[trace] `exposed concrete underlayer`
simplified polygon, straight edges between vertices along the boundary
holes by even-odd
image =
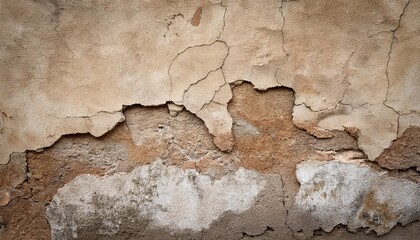
[[[206,175],[201,175],[195,170],[182,170],[178,167],[173,166],[167,167],[160,161],[156,161],[150,165],[136,168],[128,174],[115,174],[104,178],[100,178],[90,175],[81,175],[60,189],[53,199],[46,212],[48,220],[51,226],[53,239],[62,239],[71,236],[77,239],[79,228],[86,228],[98,235],[114,235],[118,233],[122,223],[135,225],[142,220],[150,219],[151,223],[146,228],[166,228],[173,231],[191,230],[197,232],[209,228],[210,224],[222,216],[224,212],[241,213],[249,209],[257,196],[265,187],[266,181],[254,172],[240,169],[215,181]],[[92,222],[101,222],[99,229],[95,231],[91,226]]]
[[[377,233],[383,239],[417,239],[419,235],[420,193],[420,104],[420,1],[408,0],[346,1],[208,0],[192,1],[0,0],[0,239],[7,239],[283,239],[373,239]]]
[[[393,185],[385,184],[390,178],[376,173],[384,170],[377,165],[365,160],[365,155],[358,148],[356,139],[345,132],[332,132],[333,138],[319,139],[296,127],[292,121],[293,91],[283,88],[268,90],[263,92],[252,90],[252,85],[244,84],[233,88],[234,97],[229,106],[233,121],[233,134],[236,144],[231,154],[222,152],[213,144],[211,136],[202,122],[188,111],[182,111],[173,117],[166,108],[130,107],[124,111],[125,122],[121,123],[109,133],[99,138],[81,134],[65,136],[51,147],[41,152],[28,152],[26,167],[25,155],[15,155],[1,172],[9,182],[4,182],[1,190],[9,195],[0,209],[3,227],[0,233],[3,239],[49,239],[51,235],[57,239],[71,239],[77,235],[79,239],[218,239],[246,239],[250,238],[271,239],[306,239],[315,238],[319,235],[333,239],[338,236],[343,239],[373,239],[377,234],[366,235],[359,227],[368,227],[383,235],[382,239],[397,239],[400,235],[407,239],[415,239],[418,235],[418,222],[392,230],[397,222],[405,224],[418,218],[418,173],[409,169],[390,173],[399,184]],[[310,179],[303,183],[299,176],[302,169],[317,173],[319,166],[330,166],[334,160],[347,161],[344,165],[316,175],[318,180],[335,183],[322,185]],[[384,190],[399,193],[406,200],[401,202],[393,196],[375,201],[376,195],[369,196],[369,186],[384,182]],[[324,191],[327,198],[321,198],[333,208],[322,212],[322,202],[310,202],[313,194],[321,195]],[[310,168],[303,168],[299,165],[296,177],[296,165],[307,159],[323,160]],[[349,224],[358,214],[358,210],[367,212],[357,224]],[[337,219],[328,214],[332,211],[349,213],[341,219]],[[347,206],[340,203],[325,190],[336,192],[338,199],[347,199]],[[393,151],[391,157],[404,158],[405,151]],[[344,232],[341,224],[348,224],[355,233]],[[360,198],[350,198],[349,191],[360,191]],[[412,141],[407,137],[398,139],[400,146]],[[410,128],[411,137],[419,136],[415,128]],[[346,175],[353,178],[346,190]],[[360,166],[362,160],[368,165]],[[408,189],[402,195],[401,189]]]
[[[320,161],[307,161],[297,165],[297,178],[301,185],[296,198],[297,205],[305,211],[309,212],[317,219],[322,229],[329,232],[338,224],[342,224],[347,225],[349,229],[353,231],[362,227],[374,230],[380,235],[385,234],[398,223],[405,224],[420,219],[420,202],[418,198],[420,195],[420,185],[407,180],[402,180],[397,178],[389,177],[386,172],[375,172],[367,166],[357,165],[357,162],[348,162],[330,161],[326,162]]]

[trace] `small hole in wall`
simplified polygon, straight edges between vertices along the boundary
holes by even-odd
[[[318,235],[319,236],[324,234],[324,231],[320,228],[319,228],[315,230],[314,229],[313,234],[314,236]]]

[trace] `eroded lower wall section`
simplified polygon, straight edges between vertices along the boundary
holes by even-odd
[[[346,131],[331,131],[332,138],[318,138],[296,127],[293,121],[294,92],[287,88],[275,88],[263,92],[255,90],[251,84],[242,84],[232,88],[233,98],[228,107],[233,119],[233,133],[235,144],[231,153],[222,152],[215,144],[203,121],[187,111],[169,111],[167,107],[149,107],[135,106],[125,109],[123,113],[125,120],[104,136],[97,138],[87,134],[66,135],[51,147],[39,152],[15,153],[7,165],[1,165],[0,233],[1,239],[251,239],[378,239],[417,239],[419,233],[419,200],[420,193],[418,168],[419,156],[416,152],[420,131],[418,127],[409,127],[381,156],[377,163],[366,160],[366,156],[359,148],[356,138]]]
[[[310,212],[318,220],[320,225],[323,230],[330,231],[338,224],[343,224],[348,226],[350,230],[364,227],[374,231],[381,235],[386,233],[398,223],[405,225],[420,218],[420,203],[417,198],[420,194],[420,185],[407,180],[389,177],[387,172],[375,172],[370,167],[358,165],[358,162],[348,162],[330,161],[326,162],[318,161],[307,161],[297,165],[297,178],[301,185],[296,198],[297,207]]]

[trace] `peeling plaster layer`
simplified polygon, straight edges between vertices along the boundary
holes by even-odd
[[[318,114],[318,124],[321,128],[343,130],[351,128],[355,128],[359,130],[358,141],[360,148],[370,157],[377,157],[385,148],[389,147],[391,141],[397,137],[397,132],[398,128],[397,124],[398,118],[398,114],[391,109],[382,104],[368,105],[364,105],[354,109],[352,106],[348,105],[339,104],[336,109],[328,111],[323,111]]]
[[[105,177],[98,177],[91,175],[82,175],[76,178],[58,191],[47,210],[47,217],[51,226],[53,239],[60,239],[70,236],[77,238],[78,229],[86,227],[96,219],[102,219],[102,226],[98,229],[98,234],[111,235],[118,233],[122,221],[128,220],[133,222],[148,218],[151,222],[150,227],[164,227],[174,230],[187,230],[200,231],[207,228],[225,212],[241,213],[250,208],[259,192],[263,190],[266,183],[264,179],[254,172],[243,169],[240,169],[217,180],[212,179],[208,176],[199,174],[194,170],[182,170],[174,166],[168,167],[163,165],[161,161],[156,161],[152,164],[136,168],[130,174],[120,173]],[[130,213],[127,217],[126,213]]]
[[[233,133],[236,145],[230,154],[222,152],[212,143],[212,137],[200,119],[188,111],[182,111],[180,107],[171,107],[173,115],[165,106],[155,107],[131,106],[124,109],[125,121],[100,138],[93,137],[89,134],[76,134],[64,136],[52,146],[42,151],[30,151],[21,155],[13,154],[12,160],[8,164],[0,166],[0,206],[0,222],[0,239],[51,239],[51,230],[45,215],[45,210],[58,190],[82,174],[90,174],[95,183],[94,188],[105,188],[99,182],[110,182],[104,180],[116,173],[126,180],[127,174],[117,172],[131,172],[138,167],[162,159],[162,173],[170,166],[194,170],[213,179],[220,179],[233,173],[242,167],[264,173],[263,179],[267,183],[246,211],[238,213],[224,212],[206,228],[200,231],[186,230],[174,230],[166,226],[155,226],[148,216],[140,217],[132,222],[133,211],[117,209],[114,213],[107,205],[97,204],[96,212],[111,212],[121,220],[116,235],[98,235],[109,233],[102,225],[112,227],[108,218],[92,218],[78,225],[78,239],[245,239],[274,239],[278,240],[303,239],[377,239],[376,234],[372,231],[367,232],[363,229],[357,229],[357,233],[350,233],[344,225],[337,226],[329,233],[320,230],[320,221],[309,212],[295,207],[295,197],[300,187],[295,175],[296,165],[304,159],[355,161],[366,157],[358,148],[356,139],[348,133],[357,135],[357,131],[330,131],[332,138],[317,138],[298,128],[293,124],[292,113],[295,92],[290,89],[281,87],[261,91],[255,90],[251,84],[246,83],[232,88],[233,98],[229,106],[233,121]],[[380,158],[386,161],[377,161],[383,167],[402,170],[389,171],[391,176],[403,178],[419,183],[418,173],[415,169],[417,146],[418,127],[410,127]],[[407,225],[397,226],[379,239],[404,239],[417,240],[420,230],[418,221]],[[72,216],[73,208],[60,208],[65,216]],[[64,237],[72,238],[72,232],[68,230]],[[63,220],[59,225],[66,227],[70,224]],[[89,181],[78,193],[89,186]],[[368,163],[378,169],[378,164]],[[68,197],[61,195],[65,202]],[[208,220],[211,215],[202,217]],[[310,109],[304,106],[303,111]],[[145,194],[138,199],[144,199]]]
[[[372,2],[360,1],[342,2],[344,1],[324,2],[324,7],[309,1],[299,2],[283,3],[283,10],[286,21],[284,30],[285,36],[285,47],[290,54],[288,63],[277,72],[278,81],[291,85],[296,92],[296,104],[304,103],[319,116],[306,125],[311,127],[315,125],[325,129],[334,129],[355,128],[360,130],[359,137],[359,145],[372,161],[396,138],[398,113],[383,104],[386,98],[388,84],[386,70],[389,50],[393,37],[392,30],[398,28],[400,18],[406,6],[408,1],[380,1]],[[398,94],[404,95],[410,85],[406,85]],[[283,75],[284,69],[289,66],[295,71],[293,72],[286,68],[287,75]],[[411,16],[412,22],[416,21],[414,16]]]
[[[420,169],[420,127],[416,126],[409,126],[399,138],[395,140],[389,148],[385,149],[383,153],[378,157],[377,161],[379,165],[387,169],[404,169],[415,168],[418,172]]]
[[[183,91],[187,90],[189,85],[172,85],[169,73],[171,64],[183,52],[195,46],[209,45],[215,42],[224,25],[225,8],[211,1],[203,3],[183,1],[176,2],[170,1],[115,1],[109,2],[83,1],[14,1],[3,0],[0,6],[0,43],[2,47],[0,53],[0,109],[1,113],[0,164],[8,163],[10,152],[22,152],[29,148],[33,150],[51,145],[61,136],[65,134],[87,132],[95,133],[110,128],[109,120],[95,122],[90,128],[86,128],[80,117],[84,118],[95,115],[99,112],[107,112],[114,113],[120,111],[123,105],[141,104],[147,106],[164,104],[171,99],[171,89],[184,87]],[[196,26],[190,25],[190,19],[198,7],[202,8],[200,24]],[[224,58],[227,47],[221,42],[222,48]],[[217,64],[222,64],[216,55],[213,60]],[[212,45],[218,48],[219,42]],[[200,72],[199,68],[190,71]],[[201,72],[208,73],[205,67]],[[200,59],[189,59],[195,61]]]
[[[8,163],[11,153],[48,147],[65,134],[88,132],[98,137],[122,119],[116,118],[123,105],[140,104],[146,106],[156,106],[172,102],[185,107],[204,121],[211,134],[215,136],[214,143],[223,151],[232,151],[232,118],[226,108],[232,94],[228,84],[245,80],[262,90],[278,86],[288,86],[296,92],[295,106],[307,106],[313,115],[296,110],[294,116],[296,125],[319,137],[331,137],[326,130],[349,128],[361,130],[359,145],[373,161],[406,126],[399,127],[398,117],[411,115],[417,125],[419,121],[419,51],[418,36],[419,2],[406,0],[389,1],[385,0],[373,1],[358,0],[282,1],[273,0],[251,1],[121,1],[48,1],[2,0],[0,11],[0,152],[0,164]],[[85,120],[101,113],[108,113],[95,120]],[[213,81],[212,72],[217,72],[217,85]]]
[[[303,212],[309,212],[311,216],[317,219],[318,224],[323,230],[328,232],[332,230],[336,225],[341,224],[347,225],[350,230],[354,231],[358,228],[364,227],[374,230],[379,236],[388,232],[398,223],[405,224],[420,219],[420,203],[418,200],[420,196],[420,185],[407,180],[389,177],[387,172],[377,172],[367,166],[360,165],[356,163],[333,161],[324,162],[322,161],[305,161],[297,166],[296,174],[301,186],[296,197],[296,204]]]

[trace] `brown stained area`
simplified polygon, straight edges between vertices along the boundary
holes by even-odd
[[[346,132],[332,132],[334,137],[330,139],[318,139],[295,126],[292,121],[292,110],[294,98],[294,91],[284,88],[277,88],[262,92],[254,90],[251,84],[243,84],[232,89],[234,97],[228,107],[234,121],[233,134],[235,144],[231,153],[221,152],[214,144],[203,122],[191,113],[183,111],[173,118],[166,107],[146,107],[135,106],[127,108],[124,112],[126,120],[104,136],[96,138],[86,134],[67,135],[51,147],[41,152],[31,152],[27,154],[28,168],[28,179],[25,183],[30,194],[14,199],[5,207],[0,208],[0,216],[6,227],[0,235],[2,239],[19,239],[19,233],[24,232],[32,236],[49,236],[50,231],[44,216],[45,206],[62,186],[79,175],[88,173],[97,175],[110,174],[114,172],[130,171],[134,168],[151,162],[159,158],[169,165],[176,165],[185,169],[192,168],[217,178],[242,166],[264,173],[277,173],[282,175],[286,200],[286,206],[290,206],[299,186],[295,176],[295,165],[305,159],[330,159],[335,156],[328,151],[338,151],[344,149],[357,149],[357,141]],[[25,220],[28,212],[33,213],[39,220],[32,222]],[[221,228],[225,227],[226,223],[221,222]],[[31,203],[22,207],[23,202]]]
[[[360,134],[360,130],[354,127],[348,127],[344,126],[345,131],[346,131],[352,136],[356,139],[358,139]]]
[[[5,165],[0,165],[0,206],[5,206],[13,199],[25,195],[25,191],[19,189],[24,182],[27,178],[27,172],[26,153],[14,153],[11,154],[9,163]]]
[[[6,207],[0,207],[0,238],[3,240],[16,240],[25,239],[29,240],[50,239],[50,228],[44,214],[45,208],[43,204],[29,199],[19,198],[14,200]]]
[[[231,152],[233,148],[234,144],[234,142],[232,138],[232,135],[228,134],[225,134],[221,135],[215,136],[213,141],[218,147],[221,151],[226,152]]]
[[[311,192],[317,192],[321,190],[325,187],[326,184],[325,181],[318,181],[320,182],[315,182],[313,186],[305,192],[305,197],[307,198]],[[331,191],[330,190],[330,194],[334,199],[335,197],[335,193],[336,189],[335,189]],[[327,198],[328,194],[325,192],[324,192],[320,195],[324,198]]]
[[[420,126],[409,126],[399,138],[392,142],[391,146],[385,150],[383,152],[376,160],[380,166],[389,169],[407,169],[412,167],[416,168],[420,168]]]
[[[0,179],[0,191],[2,186],[4,187],[7,186],[15,187],[21,184],[26,178],[26,173],[27,169],[25,155],[24,153],[13,153],[10,158],[10,160],[8,164],[4,165],[0,165],[0,172],[2,177]]]
[[[105,168],[99,167],[86,163],[75,160],[73,161],[63,161],[47,154],[42,156],[42,158],[35,154],[29,153],[29,163],[31,174],[28,183],[32,190],[33,198],[36,201],[46,203],[50,201],[57,190],[80,174],[92,174],[101,175],[105,173]],[[40,162],[46,162],[44,164]]]
[[[285,179],[292,179],[291,184],[298,186],[294,174],[296,164],[304,160],[311,159],[329,158],[318,151],[326,151],[330,150],[337,151],[343,149],[358,149],[356,140],[345,132],[336,131],[332,133],[333,137],[329,139],[319,139],[296,127],[292,120],[292,111],[294,99],[294,92],[286,88],[281,88],[271,89],[264,92],[253,90],[251,85],[247,84],[243,84],[233,89],[234,98],[229,105],[229,110],[234,120],[233,135],[234,133],[237,154],[246,168],[253,169],[265,173],[281,173],[286,175]],[[258,130],[259,134],[242,134],[243,129],[234,125],[239,121],[244,121],[248,123]]]
[[[390,228],[389,226],[392,221],[395,221],[396,217],[395,214],[390,211],[389,205],[385,202],[382,203],[377,200],[374,191],[370,191],[370,192],[366,194],[363,200],[363,206],[359,213],[359,219],[364,221],[374,229],[375,227],[380,228],[384,228],[388,231]]]
[[[214,145],[212,137],[209,133],[203,122],[192,114],[186,111],[182,111],[175,117],[170,116],[166,107],[148,108],[139,107],[128,109],[124,112],[129,133],[133,139],[131,144],[135,145],[138,151],[143,151],[142,149],[147,148],[155,153],[154,157],[143,154],[139,154],[135,158],[128,161],[139,161],[137,159],[147,159],[147,161],[153,161],[158,158],[162,159],[168,164],[182,166],[185,168],[196,168],[198,171],[211,172],[221,175],[230,169],[236,169],[239,165],[238,160],[231,154],[222,152]]]
[[[194,14],[191,20],[191,24],[194,26],[198,26],[200,24],[202,12],[202,7],[199,7]]]

